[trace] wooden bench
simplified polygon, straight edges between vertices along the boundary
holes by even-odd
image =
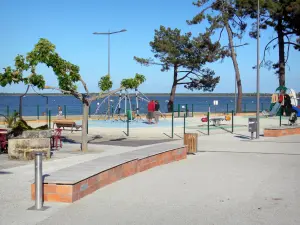
[[[86,162],[82,163],[56,171],[45,176],[43,188],[43,193],[44,201],[61,202],[66,202],[70,203],[78,200],[100,188],[124,178],[146,170],[158,166],[179,160],[185,159],[187,156],[187,150],[185,146],[171,143],[165,143],[163,144],[157,145],[117,155],[102,157]],[[34,201],[35,195],[35,186],[33,182],[31,186],[31,197]]]
[[[75,130],[80,130],[78,129],[82,128],[82,125],[78,125],[74,122],[76,121],[68,120],[57,120],[53,121],[53,130],[56,124],[57,129],[58,128],[63,128],[63,131],[65,127],[69,127],[71,128],[71,132],[73,132],[73,128],[77,129]]]

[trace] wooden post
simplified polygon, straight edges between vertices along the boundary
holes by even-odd
[[[185,133],[184,136],[184,145],[188,146],[187,147],[187,153],[189,154],[193,154],[197,152],[197,146],[198,134],[196,133]]]

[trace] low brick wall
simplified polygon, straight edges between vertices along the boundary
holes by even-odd
[[[291,135],[300,134],[300,127],[296,126],[298,127],[282,127],[275,129],[277,128],[268,128],[264,129],[264,136],[267,137],[277,137]]]
[[[158,154],[139,159],[137,159],[124,163],[112,168],[94,175],[74,184],[58,184],[60,183],[52,184],[44,183],[43,193],[44,201],[57,202],[63,202],[70,203],[74,202],[95,191],[107,185],[127,177],[146,170],[158,166],[172,162],[184,159],[187,157],[187,151],[186,147],[172,150]],[[35,184],[31,184],[31,197],[33,201],[35,198]]]

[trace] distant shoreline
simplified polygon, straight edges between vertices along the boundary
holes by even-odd
[[[174,96],[189,97],[233,97],[236,95],[233,93],[178,93]],[[166,96],[170,96],[170,94],[168,93],[142,93],[145,95],[150,97],[153,96],[162,96],[160,97]],[[48,96],[73,96],[71,95],[64,95],[60,93],[41,93],[41,95]],[[25,93],[0,93],[0,96],[20,96],[24,94]],[[243,97],[255,97],[256,95],[256,93],[245,93],[244,92]],[[260,96],[263,97],[270,97],[273,95],[269,93],[260,93]],[[34,93],[28,93],[25,95],[30,96],[38,96],[38,94]],[[96,93],[91,93],[91,95],[99,95]],[[114,94],[113,96],[118,96],[118,94]],[[131,95],[134,95],[134,93],[131,93]]]

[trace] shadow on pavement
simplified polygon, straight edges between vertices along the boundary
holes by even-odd
[[[276,153],[268,152],[270,153],[266,152],[246,152],[230,151],[215,151],[211,150],[213,151],[197,151],[202,153],[205,152],[210,153],[208,152],[215,153],[230,153],[245,154],[255,154],[276,155],[285,155],[290,156],[288,155],[295,156],[300,156],[300,153]]]
[[[8,174],[12,174],[12,172],[4,171],[0,171],[0,175]]]

